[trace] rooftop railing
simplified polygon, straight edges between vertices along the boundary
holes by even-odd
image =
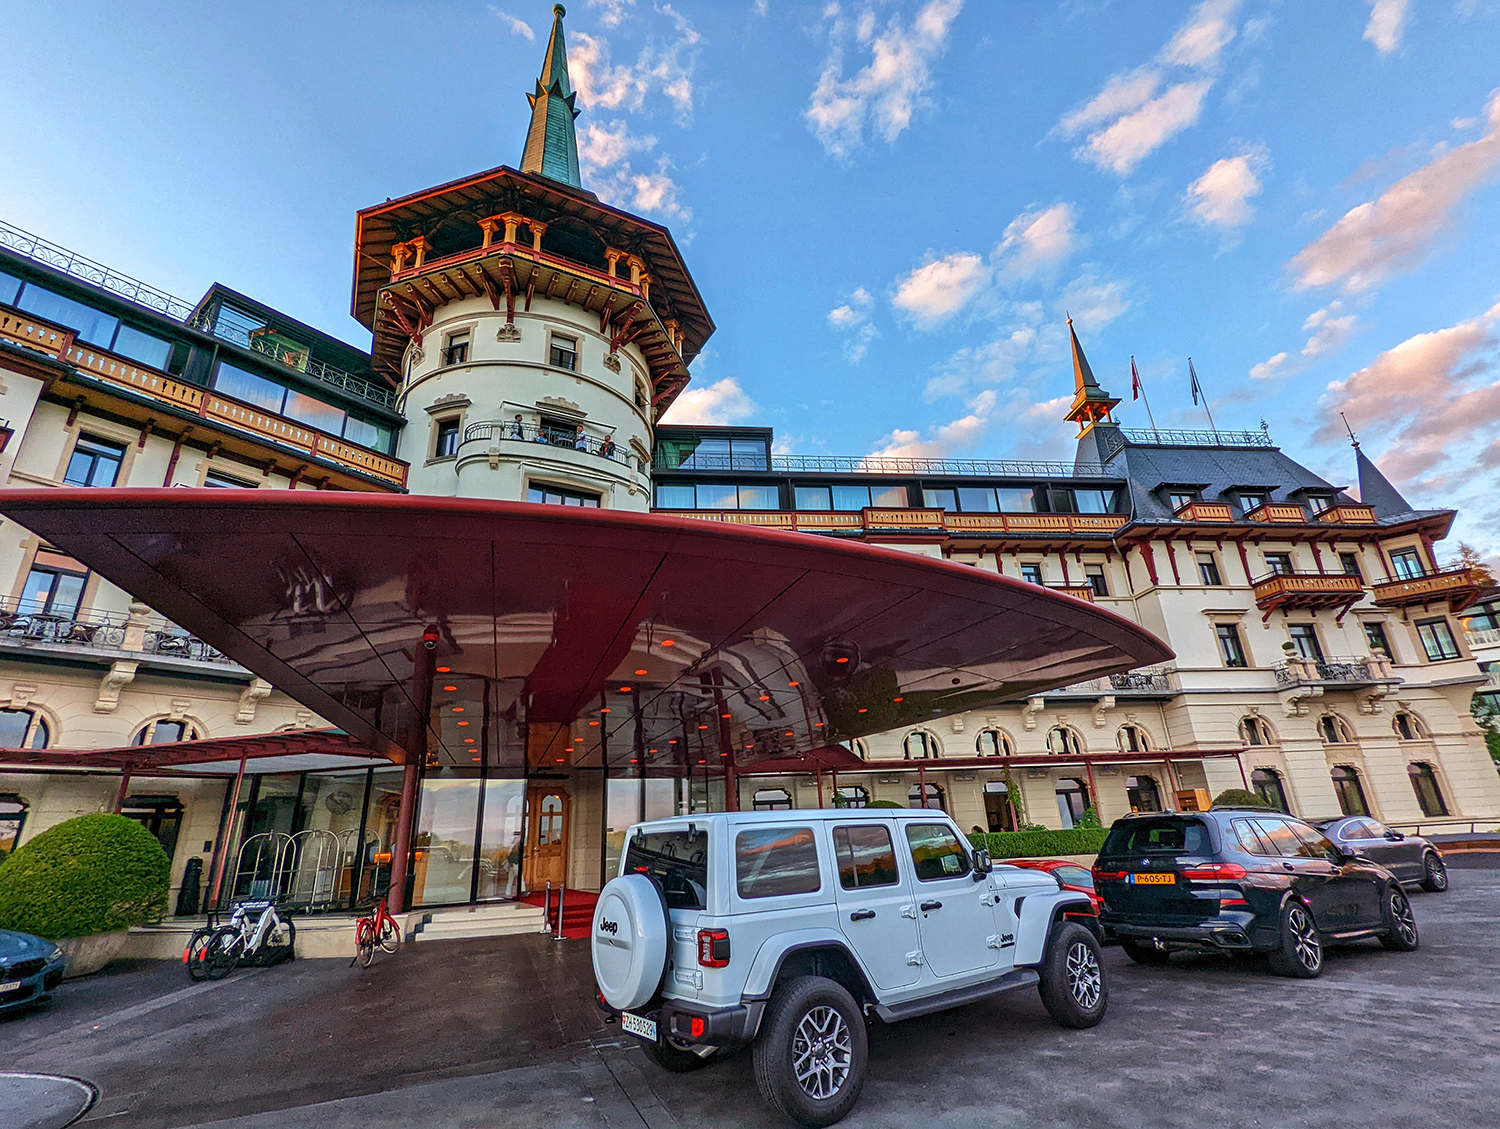
[[[1267,431],[1178,430],[1158,429],[1121,429],[1121,433],[1129,444],[1143,445],[1197,447],[1201,446],[1218,447],[1275,448]]]
[[[1017,477],[1022,478],[1119,478],[1107,474],[1101,465],[1033,460],[980,460],[905,458],[885,456],[771,455],[768,466],[765,456],[756,454],[693,455],[673,467],[658,451],[653,468],[659,471],[767,471],[798,474],[848,473],[882,475]]]
[[[0,245],[16,254],[56,269],[70,276],[100,287],[120,297],[179,321],[186,321],[192,314],[194,305],[139,280],[121,273],[40,237],[0,221]]]
[[[1500,629],[1475,629],[1466,632],[1467,640],[1471,647],[1500,644]]]

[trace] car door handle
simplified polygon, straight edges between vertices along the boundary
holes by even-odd
[[[942,902],[935,900],[921,903],[920,909],[925,912],[942,908]]]
[[[1284,869],[1290,872],[1295,872],[1296,868],[1292,863],[1287,862],[1283,862],[1282,865]]]
[[[871,909],[865,909],[856,911],[850,913],[849,917],[851,921],[859,921],[872,919],[876,917],[876,912]]]

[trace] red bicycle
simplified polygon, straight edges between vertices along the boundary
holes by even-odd
[[[389,912],[386,898],[381,897],[372,914],[356,920],[356,959],[361,967],[368,968],[373,960],[376,946],[393,955],[399,946],[401,938],[401,930],[397,921]]]

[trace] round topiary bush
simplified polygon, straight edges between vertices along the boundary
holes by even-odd
[[[116,814],[92,814],[68,820],[34,837],[0,863],[0,926],[54,940],[85,936],[127,928],[165,914],[171,863],[158,841],[141,823]]]
[[[1225,807],[1230,806],[1241,807],[1250,806],[1270,809],[1270,807],[1257,793],[1247,790],[1230,788],[1220,793],[1212,802],[1212,807]]]
[[[904,809],[904,805],[894,801],[888,800],[873,800],[866,804],[866,808],[879,808]]]

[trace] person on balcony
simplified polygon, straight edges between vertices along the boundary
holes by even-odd
[[[518,440],[524,439],[524,427],[521,414],[517,414],[511,426],[510,434],[510,438]]]
[[[588,437],[583,427],[579,426],[576,430],[576,434],[574,444],[574,449],[587,452],[588,448]]]
[[[602,457],[609,459],[614,459],[616,450],[613,440],[612,435],[608,435],[603,441],[599,452]]]

